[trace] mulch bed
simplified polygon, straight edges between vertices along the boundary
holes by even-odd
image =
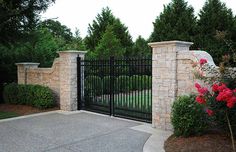
[[[46,109],[40,109],[33,107],[25,105],[21,105],[7,104],[0,104],[0,111],[5,112],[13,112],[19,115],[26,115],[35,113],[46,112],[55,110],[59,110],[59,108],[57,107]]]
[[[225,135],[226,134],[218,133],[209,133],[201,136],[187,137],[189,138],[180,137],[176,137],[173,135],[171,136],[165,141],[164,148],[166,152],[232,152],[232,146],[231,142],[230,137]]]

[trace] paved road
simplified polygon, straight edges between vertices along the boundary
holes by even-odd
[[[0,152],[142,152],[144,144],[151,134],[135,130],[129,128],[140,125],[139,123],[131,122],[112,118],[105,116],[96,115],[84,112],[67,115],[57,113],[52,113],[45,115],[36,116],[20,119],[3,122],[0,122]]]

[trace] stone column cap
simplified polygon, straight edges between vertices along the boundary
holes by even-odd
[[[187,46],[189,47],[194,43],[192,42],[181,41],[175,40],[173,41],[169,41],[155,42],[148,43],[149,46],[153,48],[160,46],[167,45],[174,45]]]
[[[31,66],[37,66],[41,63],[28,62],[22,62],[18,63],[15,63],[15,65],[17,65],[18,67],[18,65]]]
[[[68,53],[71,54],[86,54],[87,52],[88,51],[84,51],[72,50],[68,50],[64,51],[57,51],[58,54]]]

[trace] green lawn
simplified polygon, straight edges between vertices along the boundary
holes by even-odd
[[[0,119],[4,119],[14,117],[20,116],[19,115],[13,112],[4,112],[0,111]]]
[[[115,107],[126,108],[127,108],[135,110],[150,111],[152,106],[151,105],[151,91],[143,90],[145,91],[141,91],[134,93],[123,93],[115,94],[114,97],[114,101]],[[94,103],[102,104],[105,105],[109,105],[110,98],[109,95],[104,95],[96,98]]]

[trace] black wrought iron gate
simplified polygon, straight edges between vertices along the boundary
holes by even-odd
[[[77,61],[78,65],[78,108],[101,113],[108,114],[114,116],[122,117],[144,121],[151,122],[152,112],[152,93],[151,89],[152,85],[152,79],[151,75],[152,65],[152,59],[115,59],[112,57],[107,60],[81,60],[79,56]]]

